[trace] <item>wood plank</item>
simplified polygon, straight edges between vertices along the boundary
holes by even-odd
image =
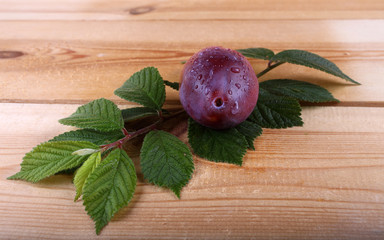
[[[203,19],[216,20],[237,20],[298,19],[382,19],[384,12],[384,5],[382,1],[378,0],[368,0],[363,3],[358,0],[347,1],[319,0],[302,1],[300,0],[282,1],[276,0],[265,1],[261,0],[249,1],[233,1],[227,0],[212,4],[208,1],[158,1],[156,2],[147,0],[143,1],[127,1],[113,0],[106,3],[89,0],[83,1],[69,1],[62,0],[53,2],[44,0],[38,0],[33,2],[33,4],[26,0],[3,0],[0,9],[0,20],[62,20],[66,21],[75,20],[99,20],[108,21],[125,20],[129,21],[146,20],[199,20]]]
[[[356,107],[305,107],[303,113],[304,127],[281,130],[268,130],[255,142],[257,150],[248,152],[243,167],[212,163],[195,157],[196,169],[192,180],[183,191],[180,201],[171,192],[147,184],[140,180],[132,203],[115,217],[98,238],[151,239],[171,238],[178,239],[226,239],[230,238],[253,239],[382,239],[384,226],[384,148],[382,144],[384,140],[384,108]],[[86,214],[81,202],[73,203],[74,190],[69,176],[56,176],[37,184],[4,180],[17,171],[23,155],[35,145],[69,129],[58,124],[57,120],[72,113],[79,105],[63,104],[21,104],[1,103],[0,108],[1,115],[0,162],[0,230],[2,238],[9,239],[21,238],[36,239],[84,239],[95,238],[93,223]],[[186,132],[180,137],[185,140]]]
[[[186,59],[201,48],[213,45],[220,45],[236,49],[241,48],[262,46],[278,51],[291,48],[299,48],[317,53],[335,62],[346,73],[364,85],[358,87],[352,86],[345,87],[346,82],[318,71],[289,65],[284,65],[267,75],[262,79],[283,77],[309,81],[327,87],[336,97],[345,102],[364,102],[382,106],[384,98],[384,82],[380,80],[383,73],[384,29],[384,20],[363,21],[365,20],[343,21],[323,20],[325,21],[256,21],[242,22],[230,21],[226,22],[214,21],[129,22],[54,22],[34,21],[0,22],[0,29],[6,29],[0,37],[2,55],[0,69],[0,102],[54,102],[64,103],[85,102],[102,96],[116,100],[112,92],[133,73],[141,68],[152,65],[158,67],[164,78],[173,81],[178,81],[182,67],[181,61]],[[252,61],[257,72],[261,71],[266,64],[260,61]],[[177,91],[168,90],[168,100],[177,101]],[[257,31],[244,31],[244,29],[257,29]]]

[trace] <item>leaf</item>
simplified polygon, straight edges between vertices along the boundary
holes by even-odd
[[[43,143],[34,148],[33,150],[25,155],[21,164],[21,171],[7,179],[20,179],[32,182],[37,182],[43,179],[61,171],[79,166],[89,157],[87,156],[72,155],[72,153],[77,150],[87,148],[97,149],[100,147],[90,142],[80,141],[60,141],[56,142],[49,142]]]
[[[271,62],[272,61],[286,62],[294,64],[301,65],[319,70],[341,78],[356,84],[360,84],[352,79],[341,71],[334,63],[316,54],[301,50],[286,50],[281,52],[280,52],[271,58]]]
[[[116,95],[126,100],[138,103],[146,107],[151,108],[156,110],[160,110],[165,100],[165,89],[164,82],[161,76],[156,68],[152,67],[147,67],[135,73],[119,88],[114,92]]]
[[[181,189],[186,185],[191,178],[194,169],[194,165],[192,157],[192,154],[186,144],[170,133],[163,131],[152,131],[145,136],[141,152],[140,159],[141,167],[144,178],[158,186],[170,188],[176,195],[179,199]]]
[[[176,82],[172,82],[165,80],[164,81],[165,85],[166,85],[176,90],[179,90],[179,86],[180,84]]]
[[[189,120],[188,133],[189,142],[194,152],[201,157],[205,158],[211,161],[218,162],[223,162],[235,164],[242,166],[242,159],[246,152],[247,146],[248,148],[248,143],[246,139],[236,128],[232,128],[223,130],[215,130],[201,125],[196,122],[190,118]]]
[[[248,48],[246,49],[239,49],[235,51],[237,51],[246,57],[258,59],[269,60],[274,56],[274,52],[268,49],[264,48]]]
[[[98,145],[108,144],[109,143],[114,142],[124,137],[124,135],[121,130],[116,130],[107,132],[103,132],[95,130],[89,129],[81,129],[77,130],[66,132],[57,136],[50,140],[49,141],[49,142],[58,141],[86,141],[91,142]]]
[[[74,201],[77,201],[82,194],[84,185],[88,177],[94,170],[101,161],[101,154],[102,153],[99,152],[92,154],[84,163],[75,173],[74,181],[73,181],[76,188],[76,195]]]
[[[96,168],[89,176],[86,181],[83,190],[83,195],[84,205],[87,212],[95,222],[96,233],[99,234],[102,228],[111,220],[115,213],[119,211],[123,207],[127,205],[132,198],[135,190],[137,178],[133,162],[132,161],[124,150],[117,148],[110,153]]]
[[[303,124],[301,117],[301,109],[300,105],[298,101],[294,99],[289,97],[279,96],[274,95],[260,88],[259,97],[257,104],[254,110],[248,119],[254,122],[260,126],[264,128],[284,128],[296,126],[302,126]]]
[[[243,135],[246,139],[248,144],[248,148],[254,150],[255,150],[254,144],[254,140],[259,136],[262,134],[262,128],[258,125],[250,121],[247,120],[243,122],[235,127],[237,131]]]
[[[330,92],[324,88],[313,84],[301,81],[286,79],[276,79],[272,80],[265,81],[260,83],[260,88],[261,88],[273,94],[282,96],[286,96],[294,98],[300,101],[312,102],[316,103],[323,102],[338,102],[338,100],[334,98]]]
[[[73,126],[81,128],[93,129],[101,131],[109,131],[121,129],[125,126],[122,118],[120,109],[111,101],[103,98],[100,98],[84,105],[79,107],[76,112],[69,117],[59,120],[61,124]]]
[[[135,108],[130,108],[122,110],[122,114],[124,121],[131,121],[146,117],[150,116],[154,116],[158,115],[158,112],[155,110],[151,108],[143,107],[133,107]]]

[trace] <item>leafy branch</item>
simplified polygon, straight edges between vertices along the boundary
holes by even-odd
[[[116,95],[128,101],[137,103],[143,106],[120,110],[118,106],[111,101],[103,98],[98,99],[81,106],[69,117],[59,120],[61,124],[77,127],[80,129],[61,134],[48,141],[37,146],[23,158],[20,172],[8,178],[36,182],[65,170],[75,169],[74,182],[76,189],[75,202],[81,197],[86,211],[94,221],[97,235],[118,211],[132,200],[135,191],[137,179],[136,172],[133,162],[124,148],[129,142],[141,135],[145,135],[140,152],[140,165],[145,180],[158,186],[171,189],[179,199],[182,189],[192,177],[194,166],[192,151],[197,155],[210,161],[242,165],[247,149],[255,150],[255,139],[263,133],[262,128],[285,128],[303,125],[300,102],[338,102],[329,91],[317,85],[290,79],[274,79],[261,82],[257,105],[247,120],[232,129],[216,130],[202,126],[190,118],[188,122],[188,145],[170,133],[162,130],[168,120],[180,116],[184,109],[171,113],[162,108],[166,97],[165,85],[179,91],[179,83],[164,80],[156,68],[147,67],[135,73],[119,88],[115,91]],[[265,48],[238,49],[244,56],[268,61],[267,68],[256,75],[260,77],[284,63],[301,65],[323,71],[356,84],[358,83],[346,75],[333,63],[315,54],[300,50],[288,50],[277,53]]]

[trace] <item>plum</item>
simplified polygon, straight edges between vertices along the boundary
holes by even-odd
[[[184,66],[181,79],[179,96],[182,105],[191,118],[197,122],[205,126],[216,129],[224,129],[236,126],[245,120],[250,115],[257,103],[259,88],[258,80],[252,67],[245,57],[239,53],[233,50],[220,47],[209,47],[198,52],[189,59]]]

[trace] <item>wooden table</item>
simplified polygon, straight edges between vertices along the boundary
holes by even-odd
[[[234,1],[178,1],[58,0],[54,1],[0,0],[0,239],[268,239],[384,239],[384,1],[380,0]],[[111,99],[120,105],[131,105],[113,96],[113,90],[120,86],[131,74],[146,66],[156,66],[165,79],[178,82],[183,61],[200,49],[212,45],[218,45],[230,48],[265,47],[278,51],[297,48],[314,52],[333,61],[346,73],[363,85],[356,86],[337,78],[312,69],[286,64],[259,79],[290,78],[316,83],[330,90],[342,102],[330,105],[305,106],[303,112],[304,126],[283,130],[267,130],[255,141],[256,151],[247,152],[243,167],[213,163],[196,157],[194,177],[183,191],[179,200],[169,191],[139,181],[132,203],[117,214],[97,238],[92,221],[87,215],[81,201],[73,203],[75,193],[70,176],[59,175],[35,184],[5,179],[19,170],[23,155],[36,145],[70,129],[59,124],[57,120],[71,114],[79,105],[100,97]],[[177,91],[167,88],[167,107],[179,106]],[[257,72],[265,68],[265,62],[253,60],[252,64]],[[186,140],[186,132],[181,137]]]

